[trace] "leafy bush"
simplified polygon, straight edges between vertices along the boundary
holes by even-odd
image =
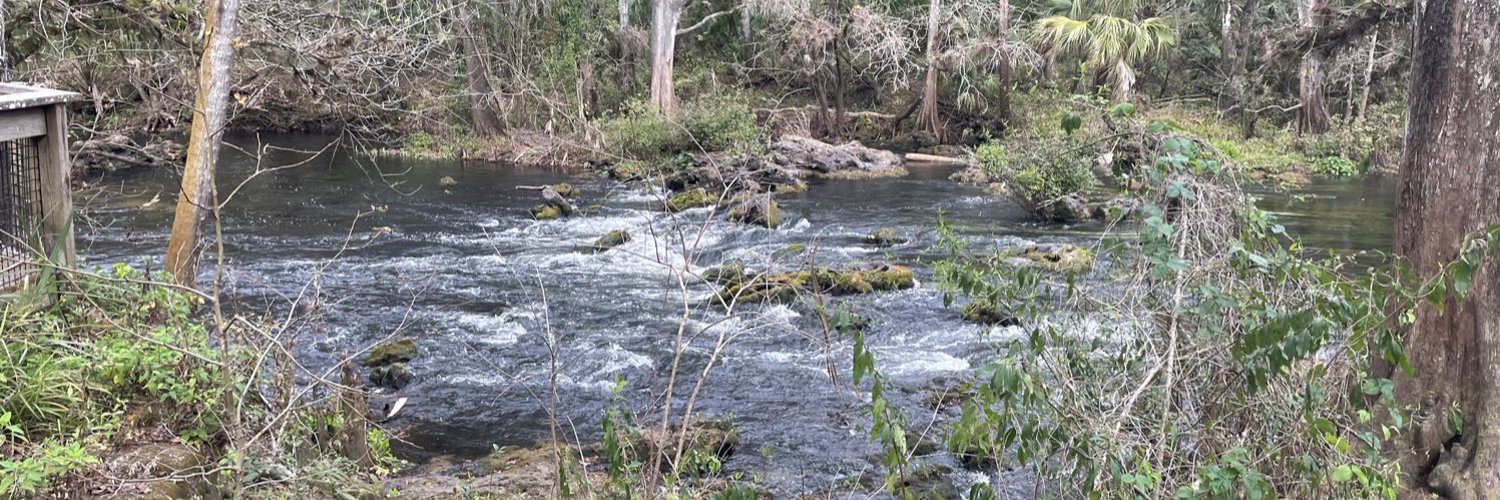
[[[761,132],[757,125],[756,117],[748,105],[739,99],[724,97],[714,97],[691,103],[686,107],[682,120],[682,125],[693,140],[706,151],[742,150],[754,146],[761,137]]]
[[[1334,176],[1353,176],[1360,173],[1360,168],[1352,161],[1341,156],[1327,156],[1318,159],[1310,165],[1310,169],[1314,172],[1320,174]]]
[[[1048,201],[1093,187],[1097,182],[1088,158],[1075,156],[1048,157],[1033,157],[1015,161],[1009,158],[1003,145],[992,141],[982,145],[977,149],[976,154],[982,166],[992,179],[1005,182],[1010,195],[1016,202],[1034,213],[1039,213]]]
[[[687,136],[684,130],[669,120],[647,101],[637,100],[629,103],[619,115],[603,120],[599,126],[607,145],[617,153],[628,158],[643,159],[657,159],[667,152],[685,149]]]
[[[607,145],[622,157],[646,160],[658,160],[677,153],[707,151],[744,150],[751,148],[760,142],[762,132],[757,125],[755,115],[747,104],[735,98],[713,97],[698,102],[686,103],[676,123],[668,119],[646,101],[633,101],[617,116],[603,120],[599,125]]]

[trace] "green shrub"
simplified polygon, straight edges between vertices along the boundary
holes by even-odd
[[[1239,160],[1244,159],[1245,155],[1238,142],[1231,140],[1213,140],[1212,145],[1223,154],[1231,159]]]
[[[432,148],[435,143],[433,136],[425,132],[418,131],[412,133],[407,136],[403,149],[416,150],[427,150]]]
[[[727,97],[713,97],[701,101],[685,103],[676,122],[668,119],[646,101],[633,101],[618,115],[600,122],[599,127],[606,143],[614,152],[628,158],[647,160],[660,160],[670,155],[703,151],[742,151],[751,149],[760,143],[762,135],[753,112],[743,100]]]
[[[715,97],[689,104],[684,111],[681,122],[691,139],[696,141],[697,145],[708,151],[744,150],[755,146],[761,137],[761,132],[757,125],[756,116],[747,104],[740,99]]]
[[[607,145],[616,153],[629,158],[642,159],[657,159],[667,152],[684,149],[687,144],[685,131],[680,127],[669,120],[647,101],[638,100],[628,103],[625,109],[617,116],[603,120],[599,126]]]
[[[1309,167],[1313,172],[1324,175],[1337,176],[1353,176],[1360,173],[1360,169],[1358,165],[1351,160],[1340,156],[1326,156],[1314,161]]]
[[[980,146],[976,152],[981,164],[993,179],[1003,181],[1007,186],[1010,196],[1018,203],[1035,214],[1045,202],[1093,187],[1097,182],[1088,158],[1080,156],[1062,156],[1056,157],[1040,156],[1023,158],[1018,161],[1009,158],[1003,145],[991,141]]]

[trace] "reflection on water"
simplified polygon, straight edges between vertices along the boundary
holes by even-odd
[[[1318,180],[1291,193],[1259,193],[1258,206],[1271,213],[1296,236],[1311,248],[1344,252],[1368,250],[1387,252],[1392,250],[1396,196],[1396,179],[1388,176],[1372,176],[1362,179],[1328,179]]]

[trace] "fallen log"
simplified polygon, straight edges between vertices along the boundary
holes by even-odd
[[[903,156],[907,162],[936,164],[951,165],[967,165],[969,162],[963,159],[954,157],[917,153],[907,153]]]

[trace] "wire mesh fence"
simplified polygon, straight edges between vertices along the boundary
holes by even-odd
[[[0,142],[0,290],[7,290],[24,284],[39,270],[32,249],[37,230],[37,220],[41,212],[41,165],[37,138],[23,138]]]

